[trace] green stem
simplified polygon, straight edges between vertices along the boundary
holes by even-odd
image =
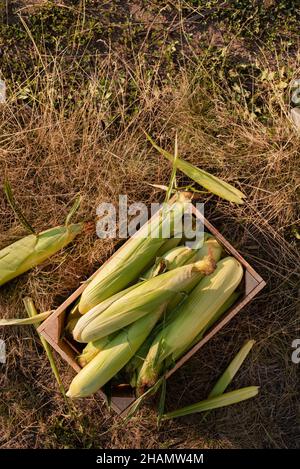
[[[59,372],[54,359],[50,346],[43,336],[38,334],[41,342],[48,358],[50,365],[58,385],[59,389],[65,400],[68,403],[65,390],[59,374]],[[26,311],[29,317],[39,316],[36,309],[32,299],[26,296],[23,300]],[[35,325],[36,330],[39,324]]]
[[[4,187],[3,188],[8,202],[17,218],[18,218],[20,222],[24,227],[24,228],[33,234],[35,234],[35,231],[31,225],[27,220],[24,215],[20,209],[17,205],[14,198],[11,186],[8,180],[7,179],[4,183]]]

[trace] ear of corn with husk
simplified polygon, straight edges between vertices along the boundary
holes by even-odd
[[[157,258],[157,260],[154,265],[141,275],[140,280],[147,280],[156,276],[166,271],[169,271],[184,265],[188,264],[194,255],[194,250],[189,247],[185,246],[179,246],[174,248],[167,252],[162,256]]]
[[[169,239],[167,239],[164,243],[159,249],[156,254],[157,257],[163,256],[166,253],[171,250],[175,248],[181,243],[182,239],[181,235],[176,235],[176,233],[175,232],[174,236]]]
[[[240,294],[239,292],[233,292],[232,294],[224,303],[219,309],[216,313],[199,334],[195,338],[192,343],[186,345],[186,347],[180,351],[181,350],[178,350],[177,355],[177,359],[184,355],[187,351],[195,345],[203,338],[205,334],[218,320],[236,301]]]
[[[215,239],[210,235],[206,233],[204,237],[205,241],[212,249],[207,248],[199,250],[193,250],[182,246],[185,250],[179,261],[181,265],[185,260],[187,265],[193,256],[199,261],[201,258],[205,257],[210,253],[213,257],[214,263],[219,260],[222,249]],[[102,344],[107,340],[107,336],[93,342],[89,342],[82,353],[79,358],[79,362],[81,366],[85,366],[98,352],[102,348]],[[162,323],[157,325],[145,342],[142,346],[142,356],[145,357],[153,340],[155,337],[155,331],[158,332],[162,326]],[[174,311],[170,309],[168,304],[167,310],[168,314],[164,315],[164,323],[170,320],[173,316]],[[131,361],[138,364],[132,368],[132,372],[138,365],[141,351],[139,350],[136,356]],[[172,263],[167,266],[169,267],[177,268],[176,258],[176,254],[174,257],[172,251]],[[130,290],[128,289],[117,294],[117,298],[120,298]],[[186,293],[190,289],[189,285],[186,285]],[[182,296],[178,295],[177,302],[181,300]],[[175,304],[174,298],[171,299],[171,304]],[[191,279],[192,286],[194,285],[195,281]],[[129,366],[127,371],[129,371],[132,365],[128,364]],[[101,311],[103,311],[103,305],[102,303]],[[173,251],[178,249],[176,247]],[[111,303],[111,300],[107,300]]]
[[[0,286],[40,264],[63,248],[68,244],[82,231],[83,225],[82,223],[56,227],[37,234],[31,234],[13,243],[0,251]]]
[[[103,348],[75,377],[70,386],[67,396],[73,398],[89,396],[94,393],[102,387],[122,369],[135,353],[147,337],[165,309],[165,304],[161,304],[158,308],[154,309],[151,313],[143,317],[123,330],[107,343]]]
[[[152,311],[157,309],[161,303],[169,302],[172,297],[179,291],[183,291],[194,279],[200,280],[202,276],[211,273],[215,267],[215,263],[211,256],[207,256],[206,258],[195,263],[180,267],[144,282],[128,293],[124,295],[105,309],[101,303],[86,314],[79,320],[73,332],[74,339],[80,342],[89,342],[104,337],[129,324],[139,319]]]
[[[159,333],[155,339],[149,351],[138,378],[138,386],[142,389],[153,385],[156,381],[162,369],[164,363],[166,359],[175,361],[185,348],[191,344],[200,332],[205,329],[222,305],[228,299],[239,284],[242,278],[243,270],[241,266],[237,260],[231,257],[227,257],[218,262],[216,270],[211,274],[200,281],[184,302],[180,305],[176,314],[176,318]]]
[[[131,379],[130,383],[132,387],[136,387],[137,382],[137,378],[143,364],[151,346],[156,336],[168,323],[167,317],[166,320],[157,325],[140,348],[135,355],[126,366],[126,373],[130,376],[131,374]],[[204,329],[197,335],[193,342],[187,345],[183,350],[178,352],[178,358],[185,354],[188,350],[198,343],[202,338],[207,330],[234,304],[239,296],[239,293],[233,292],[231,296],[224,303],[217,312],[216,314]],[[174,315],[170,317],[172,321]]]
[[[8,201],[15,214],[21,223],[31,234],[20,239],[0,251],[0,286],[40,264],[63,248],[72,241],[83,229],[83,223],[71,224],[70,223],[72,217],[80,206],[80,196],[76,199],[71,209],[66,218],[65,225],[52,228],[37,234],[26,219],[14,200],[13,193],[9,182],[5,180],[4,187],[4,191]]]
[[[125,288],[125,287],[138,278],[141,273],[155,258],[157,252],[172,234],[172,230],[177,231],[178,224],[181,220],[184,213],[187,209],[187,204],[190,200],[191,194],[180,193],[176,201],[171,205],[165,205],[150,224],[145,224],[120,250],[118,250],[115,254],[101,269],[95,276],[87,286],[82,295],[80,300],[79,309],[82,314],[86,313],[95,306],[109,297]]]
[[[92,342],[89,342],[85,347],[82,352],[77,358],[77,360],[81,367],[83,367],[87,365],[100,351],[104,349],[107,345],[118,333],[119,332],[116,333],[102,338]]]
[[[204,236],[204,242],[202,246],[198,249],[194,250],[194,255],[189,261],[189,263],[194,263],[209,256],[216,262],[220,260],[223,250],[221,246],[218,242],[212,235],[205,233]],[[167,309],[168,315],[171,315],[176,309],[179,303],[180,303],[186,299],[188,294],[192,291],[199,281],[199,278],[193,278],[189,283],[184,290],[182,290],[174,296],[168,304]]]

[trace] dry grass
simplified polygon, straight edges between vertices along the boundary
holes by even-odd
[[[96,396],[76,404],[76,418],[69,417],[33,328],[1,330],[0,337],[6,339],[8,354],[7,365],[0,365],[0,443],[3,448],[35,447],[184,448],[271,448],[300,447],[298,428],[299,416],[299,367],[291,362],[291,343],[299,334],[299,254],[291,228],[298,223],[299,169],[300,139],[289,119],[284,90],[280,88],[278,74],[267,82],[253,79],[254,93],[264,118],[254,118],[246,87],[241,84],[241,93],[236,93],[227,79],[220,81],[219,69],[207,68],[205,59],[179,69],[172,80],[161,80],[159,73],[149,76],[147,63],[137,57],[134,62],[120,62],[118,53],[112,50],[105,56],[94,60],[93,67],[84,80],[80,60],[71,58],[67,68],[64,55],[43,55],[40,50],[35,56],[41,73],[26,78],[25,82],[11,84],[9,103],[0,109],[0,182],[9,178],[20,206],[31,223],[39,230],[62,223],[72,200],[79,192],[84,200],[77,219],[94,220],[96,207],[102,201],[118,202],[118,194],[127,194],[129,201],[151,202],[161,200],[161,195],[146,183],[167,183],[170,172],[169,164],[156,154],[146,141],[142,130],[146,129],[163,146],[170,148],[177,130],[179,141],[179,151],[182,156],[243,189],[248,195],[246,206],[236,207],[206,195],[206,215],[259,272],[268,283],[260,296],[168,382],[167,405],[169,409],[199,400],[207,394],[213,382],[247,337],[258,341],[232,386],[261,385],[261,393],[255,400],[211,413],[204,423],[197,415],[167,423],[157,430],[154,404],[146,405],[124,430],[110,414]],[[114,243],[97,239],[95,233],[85,233],[71,246],[40,267],[1,288],[0,309],[2,317],[23,316],[22,296],[31,295],[41,310],[56,306],[112,252]],[[4,199],[0,197],[0,248],[24,234]],[[58,357],[59,368],[67,384],[73,374]],[[70,70],[74,70],[71,93],[67,93],[70,77]],[[261,55],[261,69],[268,69],[265,58]],[[152,64],[153,70],[160,70],[159,58]],[[292,59],[296,77],[300,65]],[[280,59],[272,68],[280,71]]]

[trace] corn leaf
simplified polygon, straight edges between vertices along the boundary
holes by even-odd
[[[176,167],[193,180],[200,185],[214,194],[226,200],[239,204],[243,204],[245,196],[241,191],[217,177],[201,169],[196,167],[190,163],[184,160],[177,156],[176,163]],[[158,146],[146,132],[146,136],[156,150],[170,161],[173,162],[175,157],[170,153]]]
[[[27,325],[38,324],[47,318],[51,315],[53,311],[46,311],[48,312],[41,313],[36,315],[32,317],[19,319],[18,318],[6,319],[1,319],[0,322],[0,326],[6,326],[23,325]]]
[[[161,420],[167,420],[192,414],[212,410],[223,407],[235,404],[254,397],[258,394],[259,390],[259,386],[251,386],[236,390],[223,394],[219,396],[212,397],[194,404],[163,415]]]
[[[161,419],[164,413],[165,408],[166,390],[166,379],[164,375],[163,377],[161,391],[158,408],[158,414],[157,423],[159,427],[161,420]]]
[[[131,419],[136,413],[144,402],[145,399],[155,394],[163,383],[164,377],[162,377],[150,388],[135,400],[131,406],[129,408],[126,416],[124,420],[124,423],[126,423],[131,420]]]
[[[79,195],[75,200],[75,201],[71,209],[66,218],[65,222],[65,226],[69,226],[70,223],[72,218],[76,212],[79,208],[81,203],[81,198]]]
[[[174,157],[172,163],[172,171],[170,180],[165,199],[165,203],[169,203],[168,202],[173,191],[173,188],[176,187],[176,177],[177,165],[178,149],[178,145],[177,132],[175,138],[175,142]]]
[[[226,389],[229,385],[238,371],[248,355],[253,346],[255,342],[254,340],[248,340],[242,347],[234,358],[221,376],[218,380],[213,388],[209,394],[208,398],[217,396],[223,394]]]
[[[27,230],[34,235],[35,231],[31,225],[25,217],[18,206],[17,205],[14,198],[11,186],[8,180],[7,179],[4,183],[4,192],[6,196],[7,200],[13,211],[19,220],[26,230]]]

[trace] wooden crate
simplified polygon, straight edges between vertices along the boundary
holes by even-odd
[[[228,254],[236,258],[242,265],[244,269],[244,275],[242,283],[243,292],[236,302],[222,317],[205,335],[199,342],[184,355],[166,375],[167,379],[199,350],[216,334],[247,304],[252,300],[265,285],[264,281],[260,276],[210,222],[193,206],[192,211],[194,216],[198,217],[203,223],[206,230],[213,234]],[[44,321],[38,329],[38,332],[43,335],[48,342],[75,371],[76,373],[81,369],[76,361],[76,357],[80,351],[76,349],[75,344],[70,341],[62,334],[64,327],[65,316],[67,309],[80,297],[89,280],[84,283],[60,306],[56,310],[48,319]],[[126,409],[134,402],[135,398],[132,390],[128,387],[113,387],[111,399],[111,407],[119,414],[126,415]],[[106,396],[102,390],[98,392],[105,400]],[[119,249],[123,249],[128,241],[126,241]],[[93,276],[101,270],[103,266],[101,266]],[[118,250],[107,262],[116,254]]]

